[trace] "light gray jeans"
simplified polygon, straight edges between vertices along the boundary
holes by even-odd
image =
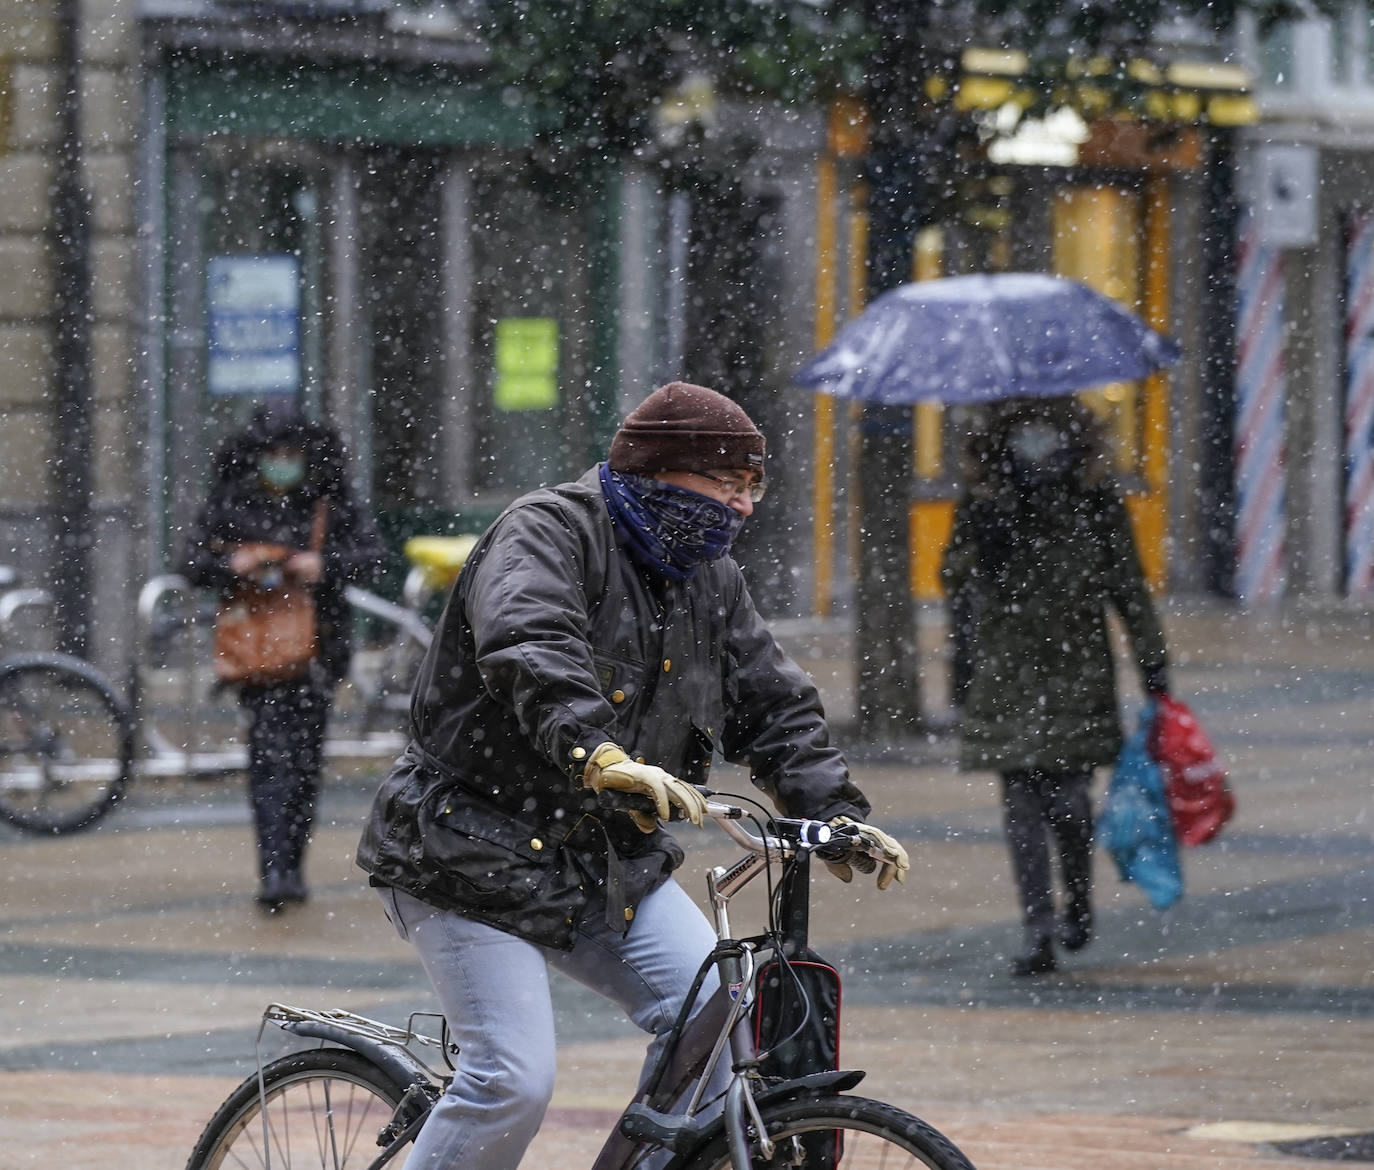
[[[454,1079],[424,1126],[406,1163],[409,1170],[514,1170],[540,1126],[553,1092],[555,1067],[554,1019],[547,972],[550,965],[619,1005],[639,1028],[652,1035],[640,1081],[650,1072],[701,963],[716,942],[713,928],[685,892],[671,879],[642,901],[625,936],[610,931],[599,914],[584,923],[570,952],[539,946],[452,912],[438,910],[399,890],[381,889],[385,912],[399,934],[415,947],[460,1050]],[[719,984],[712,970],[696,1003],[701,1006]]]

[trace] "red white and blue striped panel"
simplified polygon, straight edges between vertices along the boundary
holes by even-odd
[[[1285,463],[1284,272],[1282,251],[1259,240],[1252,217],[1247,215],[1241,220],[1237,282],[1235,444],[1236,508],[1236,594],[1242,602],[1257,606],[1281,599],[1286,587],[1285,521]]]
[[[1374,215],[1364,211],[1351,217],[1347,235],[1345,342],[1346,385],[1344,423],[1346,477],[1345,490],[1345,532],[1346,590],[1350,595],[1366,594],[1374,590]]]

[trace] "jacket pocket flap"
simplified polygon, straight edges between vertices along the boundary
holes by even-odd
[[[637,693],[643,684],[649,669],[645,663],[619,654],[598,650],[593,655],[594,667],[598,684],[603,693],[617,703],[623,702]]]
[[[436,823],[475,839],[488,842],[533,861],[543,860],[548,850],[556,847],[557,842],[542,837],[530,826],[522,823],[494,809],[470,804],[452,803],[444,806],[434,819]]]

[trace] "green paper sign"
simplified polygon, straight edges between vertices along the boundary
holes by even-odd
[[[548,318],[507,318],[497,322],[495,332],[495,364],[496,374],[493,399],[496,409],[509,412],[550,409],[557,405],[558,326],[555,320]]]

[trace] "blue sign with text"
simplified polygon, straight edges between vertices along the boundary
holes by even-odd
[[[300,297],[299,260],[289,254],[217,255],[209,259],[207,308],[208,322],[208,385],[212,395],[296,393],[300,379]]]

